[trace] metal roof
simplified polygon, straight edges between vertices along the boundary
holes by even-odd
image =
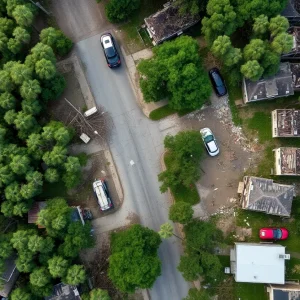
[[[235,280],[238,282],[260,283],[264,283],[285,284],[285,257],[281,257],[285,255],[285,247],[277,244],[266,244],[244,243],[235,243],[236,257],[236,267]]]
[[[81,298],[78,291],[76,286],[64,284],[65,283],[61,283],[56,285],[53,287],[53,292],[51,296],[45,297],[45,300],[81,300]]]

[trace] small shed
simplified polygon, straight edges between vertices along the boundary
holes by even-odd
[[[290,109],[277,109],[272,111],[272,137],[300,137],[300,110]]]
[[[295,194],[294,187],[293,185],[286,185],[282,184],[274,183],[272,179],[258,178],[260,177],[245,176],[243,179],[243,186],[241,196],[241,203],[243,209],[261,212],[268,214],[286,217],[290,217],[293,198]]]
[[[155,45],[159,44],[167,40],[180,35],[186,30],[200,21],[200,17],[198,14],[194,15],[187,13],[180,13],[179,8],[170,2],[166,3],[164,8],[161,10],[144,19],[145,25],[148,33],[154,44]]]
[[[246,243],[240,243],[236,242],[234,247],[230,252],[230,258],[231,272],[234,276],[236,282],[280,284],[285,284],[285,260],[290,259],[290,255],[285,254],[285,247],[277,244],[268,244]]]
[[[282,147],[274,149],[275,161],[275,168],[274,175],[295,176],[299,176],[300,174],[300,148],[292,147]]]

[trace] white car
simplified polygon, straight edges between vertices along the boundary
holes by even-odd
[[[205,146],[209,155],[211,156],[215,156],[219,154],[219,148],[217,144],[216,140],[212,132],[209,128],[204,128],[200,130],[200,133]]]

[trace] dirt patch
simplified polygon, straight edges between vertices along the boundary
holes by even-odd
[[[231,215],[222,216],[219,218],[216,225],[218,229],[220,229],[224,234],[224,236],[227,236],[235,230],[235,217],[233,214],[229,214]]]
[[[105,158],[104,151],[100,151],[91,155],[90,156],[87,165],[83,169],[83,179],[80,186],[77,188],[72,190],[71,193],[73,200],[69,201],[70,205],[79,205],[84,208],[89,208],[93,214],[93,218],[96,219],[107,215],[115,212],[121,206],[121,202],[116,189],[109,166],[110,162]],[[115,208],[106,212],[102,212],[99,207],[98,203],[93,192],[92,186],[92,182],[98,178],[103,178],[106,180],[111,198]]]
[[[238,227],[236,227],[236,233],[234,237],[239,241],[244,241],[248,238],[246,237],[251,237],[252,235],[252,228]]]

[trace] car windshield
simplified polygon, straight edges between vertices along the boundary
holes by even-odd
[[[208,143],[214,140],[214,139],[213,135],[209,135],[204,138],[205,143]]]
[[[112,58],[116,56],[116,52],[114,48],[113,47],[109,47],[105,49],[105,52],[108,58]]]
[[[216,73],[214,73],[213,76],[216,86],[219,86],[217,87],[222,86],[223,86],[223,83],[221,77]]]
[[[275,239],[281,239],[282,235],[282,231],[279,229],[273,229],[274,240]]]

